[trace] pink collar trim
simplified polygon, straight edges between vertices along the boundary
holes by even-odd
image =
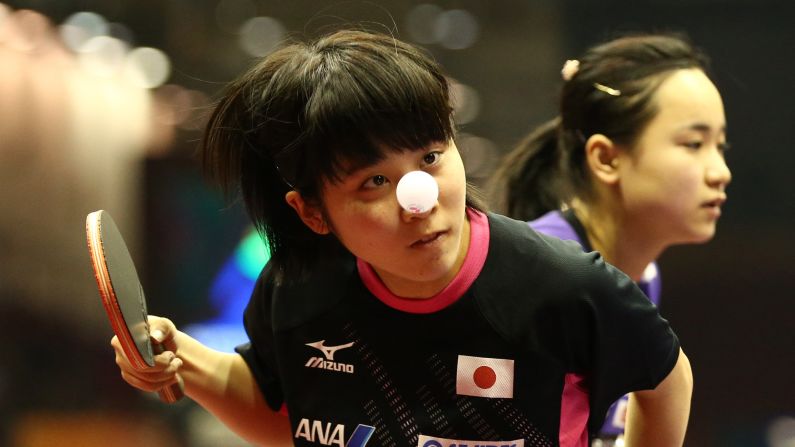
[[[450,283],[435,296],[425,299],[413,299],[400,297],[392,293],[384,284],[370,265],[357,257],[357,267],[361,278],[364,284],[370,292],[386,305],[398,310],[410,313],[423,314],[432,313],[443,309],[457,301],[470,287],[480,273],[487,257],[490,233],[486,214],[467,207],[467,213],[470,223],[470,242],[465,259],[459,271]]]

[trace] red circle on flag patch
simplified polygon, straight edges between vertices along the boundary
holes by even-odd
[[[487,389],[492,387],[496,382],[496,374],[494,370],[490,367],[486,366],[480,366],[474,371],[473,376],[473,381],[479,388],[483,389]]]

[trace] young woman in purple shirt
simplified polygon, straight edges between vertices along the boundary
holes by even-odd
[[[681,37],[668,35],[636,35],[618,38],[588,49],[580,59],[567,61],[562,71],[563,81],[558,116],[534,130],[505,158],[495,174],[493,186],[497,207],[510,217],[527,221],[537,231],[578,242],[585,251],[596,251],[634,280],[654,303],[658,304],[660,287],[655,260],[671,245],[702,243],[713,238],[731,175],[724,158],[726,147],[726,122],[721,95],[707,73],[706,57]],[[603,446],[623,436],[628,400],[624,397],[611,407],[602,430]]]

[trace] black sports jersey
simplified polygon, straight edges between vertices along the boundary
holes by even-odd
[[[295,445],[384,446],[586,446],[589,432],[596,433],[611,402],[629,391],[655,388],[677,363],[679,340],[634,282],[594,253],[583,253],[578,245],[536,233],[524,223],[493,214],[485,215],[470,210],[471,243],[464,265],[454,281],[437,296],[419,301],[392,296],[366,264],[350,255],[301,283],[275,286],[268,266],[262,272],[244,316],[250,343],[237,348],[250,367],[269,405],[276,411],[285,407],[290,417]]]

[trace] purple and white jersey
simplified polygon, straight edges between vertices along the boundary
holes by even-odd
[[[528,222],[530,227],[541,233],[557,237],[563,240],[570,240],[579,243],[585,252],[594,251],[587,239],[586,232],[572,211],[551,211],[535,220]],[[625,417],[629,397],[625,395],[613,404],[609,410],[603,426],[600,432],[604,435],[616,435],[624,433]],[[661,290],[661,281],[656,264],[652,262],[646,268],[641,279],[637,284],[647,297],[657,306],[659,302]]]

